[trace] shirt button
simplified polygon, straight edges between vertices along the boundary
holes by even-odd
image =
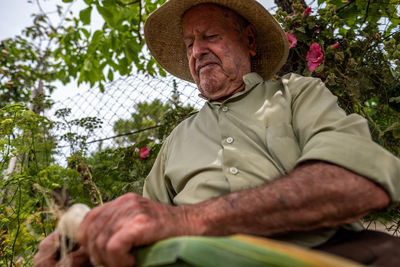
[[[228,144],[232,144],[234,140],[232,137],[228,137],[226,140],[226,141]]]
[[[226,112],[230,109],[226,106],[223,106],[222,109],[223,112]]]
[[[237,168],[233,167],[232,167],[229,169],[230,173],[235,175],[239,172]]]

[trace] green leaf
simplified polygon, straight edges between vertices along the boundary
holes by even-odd
[[[104,19],[109,26],[113,28],[116,26],[114,22],[114,14],[115,13],[111,12],[109,8],[102,7],[98,5],[97,4],[97,9],[100,14]]]
[[[72,0],[62,0],[62,2],[66,3],[70,3],[74,1]]]
[[[110,69],[109,69],[107,77],[109,81],[113,81],[114,77],[113,71]]]
[[[93,66],[93,65],[90,59],[86,59],[84,63],[84,65],[83,70],[86,71],[91,71]]]
[[[97,30],[93,35],[91,42],[91,45],[95,47],[96,47],[103,37],[104,36],[104,32],[100,30]]]
[[[100,92],[104,93],[105,91],[104,85],[100,80],[99,85]]]
[[[128,43],[125,47],[125,52],[124,50],[126,57],[127,55],[128,60],[132,62],[138,62],[138,52],[134,49],[135,47],[133,43],[131,42],[132,43]]]
[[[296,27],[295,29],[300,32],[305,33],[306,33],[306,31],[304,27]]]
[[[120,65],[119,63],[118,68],[118,69],[121,75],[125,75],[128,74],[128,61],[126,57],[124,57],[119,60]]]
[[[84,34],[87,39],[89,39],[90,35],[89,31],[87,29],[83,28],[80,29],[83,34]]]
[[[135,257],[137,260],[137,265],[142,267],[153,266],[192,266],[209,267],[213,266],[226,267],[256,266],[285,267],[293,266],[300,267],[325,266],[343,266],[354,267],[359,266],[347,260],[312,251],[273,240],[238,235],[231,237],[183,237],[173,238],[158,242],[151,246],[144,248],[135,250]]]
[[[87,25],[90,24],[91,18],[91,14],[92,8],[91,6],[87,8],[80,11],[79,15],[81,22],[82,20],[83,25]]]

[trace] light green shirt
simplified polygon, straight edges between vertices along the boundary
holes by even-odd
[[[246,86],[245,90],[234,95],[224,102],[207,102],[200,111],[177,126],[163,144],[157,159],[144,185],[144,196],[161,202],[177,205],[197,203],[232,192],[262,185],[278,179],[292,170],[300,163],[310,160],[321,160],[337,164],[375,181],[388,191],[393,202],[400,202],[400,160],[372,141],[367,123],[364,118],[356,114],[346,115],[344,111],[338,107],[337,100],[319,79],[307,78],[293,74],[284,76],[281,80],[265,81],[257,73],[250,73],[243,77]],[[327,240],[336,230],[331,230],[292,234],[281,239],[307,246],[314,246]]]

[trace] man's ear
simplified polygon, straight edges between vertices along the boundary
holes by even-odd
[[[254,57],[256,54],[256,31],[255,27],[251,24],[250,24],[246,27],[245,32],[248,39],[248,42],[249,54]]]

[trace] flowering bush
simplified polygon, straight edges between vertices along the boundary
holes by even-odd
[[[400,137],[400,60],[400,34],[398,26],[399,19],[396,13],[397,3],[386,5],[386,9],[380,9],[380,5],[372,4],[367,12],[365,1],[353,0],[337,0],[319,1],[319,3],[325,2],[327,6],[314,10],[309,7],[303,6],[302,1],[294,0],[292,6],[292,14],[280,9],[276,12],[276,18],[282,25],[286,32],[290,46],[288,62],[281,70],[279,75],[291,72],[321,78],[338,97],[339,103],[348,113],[356,112],[365,117],[369,122],[374,139],[396,155],[400,155],[400,148],[398,144]],[[380,27],[380,18],[389,18],[386,27]]]
[[[319,0],[318,4],[325,3],[325,6],[320,6],[318,10],[313,10],[309,7],[303,6],[304,1],[294,0],[291,13],[280,9],[276,12],[276,17],[286,31],[290,46],[288,62],[281,70],[279,75],[293,72],[308,76],[320,77],[332,92],[338,97],[339,104],[348,113],[358,113],[368,120],[372,135],[374,140],[396,155],[400,156],[400,87],[400,37],[398,9],[399,5],[398,1],[388,2],[383,8],[382,4],[374,1],[350,0]],[[396,221],[398,230],[400,225],[400,209],[394,209],[389,211],[372,215],[368,219],[378,219],[384,222],[391,221]]]

